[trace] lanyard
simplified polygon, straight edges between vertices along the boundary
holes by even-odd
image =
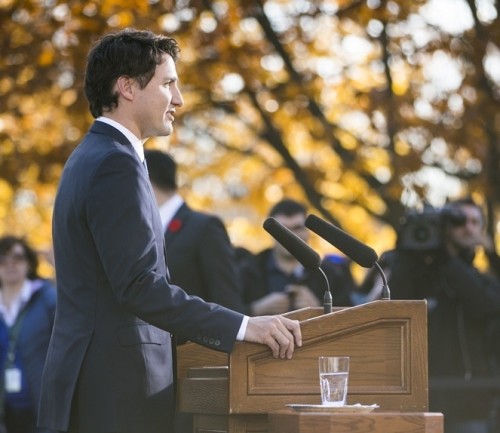
[[[26,305],[21,311],[16,319],[15,323],[8,329],[8,345],[6,363],[5,368],[9,368],[14,366],[16,347],[19,334],[21,329],[21,325],[28,309]]]
[[[28,305],[25,305],[21,311],[16,319],[15,323],[8,329],[8,343],[7,356],[5,365],[1,371],[2,372],[0,382],[0,425],[3,421],[4,413],[5,385],[5,373],[8,368],[12,368],[14,366],[15,358],[16,346],[22,323],[28,309]]]

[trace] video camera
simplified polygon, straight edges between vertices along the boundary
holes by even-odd
[[[444,206],[443,208],[425,207],[423,211],[409,210],[402,219],[400,224],[396,246],[397,249],[409,251],[432,251],[439,250],[444,244],[444,239],[445,235],[444,228],[447,225],[459,226],[465,224],[466,220],[466,215],[458,208]]]

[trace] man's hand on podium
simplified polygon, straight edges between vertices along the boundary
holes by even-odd
[[[272,351],[274,358],[291,359],[295,346],[300,347],[302,344],[302,339],[300,325],[297,320],[293,320],[280,316],[259,316],[257,317],[250,317],[245,334],[244,341],[258,343],[267,345]]]

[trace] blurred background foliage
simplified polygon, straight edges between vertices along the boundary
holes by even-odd
[[[0,17],[2,28],[0,70],[0,234],[13,233],[27,237],[39,250],[50,249],[52,203],[63,164],[92,122],[81,86],[88,48],[102,33],[130,26],[174,35],[182,48],[178,71],[186,105],[178,112],[172,137],[150,139],[145,146],[171,151],[180,165],[182,192],[192,206],[222,216],[234,244],[256,251],[270,241],[261,226],[271,205],[285,196],[304,201],[312,212],[342,227],[380,253],[393,246],[399,220],[405,209],[429,203],[441,207],[446,200],[472,194],[486,208],[490,236],[496,236],[500,195],[500,6],[497,0],[261,0],[250,1],[208,0],[74,0],[0,0]],[[333,248],[313,238],[313,246],[324,252],[332,252]]]

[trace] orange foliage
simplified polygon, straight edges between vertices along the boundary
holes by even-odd
[[[305,201],[311,210],[340,225],[381,252],[394,244],[394,230],[404,209],[403,192],[411,188],[423,200],[436,201],[435,186],[422,183],[414,174],[427,164],[462,182],[460,192],[480,194],[494,212],[500,199],[499,158],[500,124],[495,117],[498,110],[498,82],[486,75],[483,65],[492,30],[500,18],[477,23],[481,31],[464,30],[459,38],[421,22],[420,36],[427,35],[427,43],[417,42],[406,18],[418,12],[424,1],[363,2],[344,0],[335,2],[309,1],[307,10],[294,9],[289,2],[275,2],[274,15],[269,16],[254,2],[228,2],[113,0],[62,3],[0,0],[0,16],[4,36],[0,68],[0,233],[26,234],[40,249],[50,247],[50,216],[53,197],[63,164],[92,121],[81,87],[87,49],[103,33],[127,26],[174,33],[182,48],[178,69],[186,104],[179,114],[173,137],[152,139],[145,145],[171,151],[179,161],[186,197],[193,205],[222,215],[235,242],[256,250],[269,239],[260,226],[271,204],[287,195]],[[455,90],[436,91],[424,71],[438,49],[463,64],[462,81]],[[492,217],[489,230],[494,234],[496,215]],[[324,253],[333,247],[317,243]]]

